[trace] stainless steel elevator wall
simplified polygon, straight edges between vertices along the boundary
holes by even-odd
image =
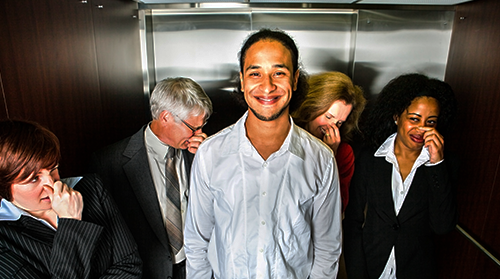
[[[188,76],[199,82],[210,96],[214,104],[214,113],[206,129],[209,134],[235,122],[245,109],[238,106],[230,95],[238,78],[238,52],[244,39],[253,31],[264,27],[283,29],[294,38],[299,48],[303,69],[310,74],[326,71],[341,71],[351,76],[354,82],[362,87],[370,100],[391,79],[403,73],[420,72],[440,79],[444,78],[453,22],[454,11],[446,10],[354,10],[350,9],[294,8],[237,7],[233,8],[181,8],[141,10],[144,80],[144,94],[148,94],[156,82],[170,76]]]

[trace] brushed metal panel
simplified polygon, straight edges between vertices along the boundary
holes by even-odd
[[[388,81],[401,74],[412,72],[420,72],[440,79],[444,79],[453,23],[454,11],[404,10],[360,10],[355,55],[354,81],[363,87],[368,95],[377,94]]]
[[[147,61],[144,67],[149,74],[145,82],[151,90],[155,82],[169,76],[188,76],[199,82],[213,100],[215,113],[206,127],[208,133],[215,132],[237,120],[243,110],[236,106],[230,94],[238,81],[238,52],[243,41],[251,31],[264,27],[284,29],[294,38],[299,48],[303,67],[309,74],[327,71],[341,71],[352,77],[355,83],[363,87],[367,96],[375,95],[392,78],[403,73],[412,72],[419,72],[442,79],[444,78],[453,22],[454,10],[364,10],[308,8],[284,8],[246,7],[226,9],[222,8],[184,8],[151,10],[145,17],[149,19],[143,38],[149,38],[145,44]]]

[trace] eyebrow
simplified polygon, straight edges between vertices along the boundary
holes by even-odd
[[[277,68],[281,69],[283,68],[288,70],[289,71],[291,70],[284,64],[275,64],[271,67],[273,68]],[[252,69],[258,69],[262,68],[261,66],[257,65],[249,65],[246,69],[245,67],[245,72]]]
[[[421,114],[415,113],[408,112],[409,115],[415,115],[421,117],[423,116],[419,115]],[[427,118],[438,118],[438,116],[430,116]]]

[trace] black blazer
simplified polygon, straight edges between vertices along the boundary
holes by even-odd
[[[150,279],[164,279],[172,275],[172,261],[168,236],[164,224],[152,176],[150,170],[144,138],[145,126],[132,136],[110,146],[93,155],[91,163],[91,171],[98,173],[101,177],[106,187],[108,187],[134,238],[138,245],[140,255],[143,261],[143,277]],[[187,173],[189,173],[193,157],[187,150],[182,150]]]
[[[437,268],[433,244],[433,234],[444,234],[454,229],[458,218],[455,195],[453,188],[458,168],[456,161],[449,156],[440,164],[430,167],[424,165],[418,168],[409,191],[398,215],[395,214],[391,185],[392,173],[392,165],[382,157],[374,157],[375,149],[365,149],[356,157],[355,170],[350,189],[350,200],[345,213],[344,226],[344,251],[347,274],[349,279],[366,278],[379,278],[386,264],[393,246],[396,254],[396,275],[398,279],[417,278],[437,278]],[[366,219],[364,212],[366,207]]]
[[[136,245],[117,209],[112,199],[104,189],[100,180],[94,174],[83,177],[74,188],[82,194],[84,205],[82,220],[67,219],[63,218],[59,219],[57,232],[32,217],[23,216],[18,221],[0,221],[0,278],[102,278],[141,278],[141,262]]]

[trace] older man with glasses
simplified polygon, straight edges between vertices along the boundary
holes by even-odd
[[[151,95],[150,106],[153,120],[133,135],[94,154],[90,170],[101,175],[104,183],[108,187],[118,206],[139,247],[139,252],[143,261],[143,278],[185,278],[185,255],[183,245],[184,217],[186,209],[189,185],[189,176],[193,155],[207,136],[202,130],[212,112],[212,103],[200,85],[188,78],[180,77],[164,79],[157,84]]]

